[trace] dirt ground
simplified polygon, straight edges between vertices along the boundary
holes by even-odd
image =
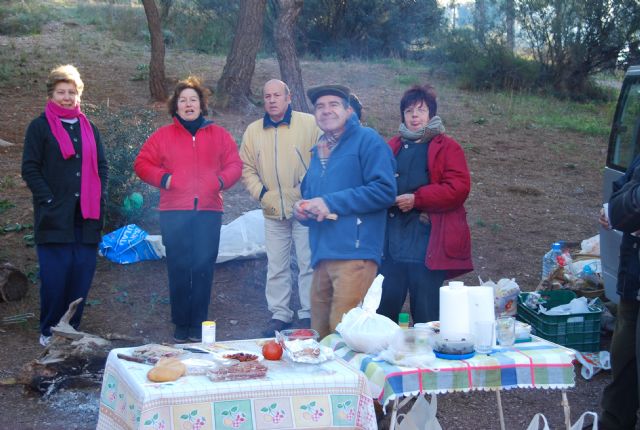
[[[406,66],[401,63],[333,62],[302,61],[305,86],[329,82],[348,84],[364,102],[366,122],[387,138],[395,134],[399,120],[398,107],[401,94],[406,87],[398,77],[413,76],[420,81],[431,81],[439,91],[439,113],[452,136],[464,146],[472,175],[472,191],[466,205],[472,232],[475,271],[461,278],[468,284],[477,284],[479,279],[515,278],[523,290],[532,290],[538,282],[541,257],[555,239],[578,242],[597,233],[596,218],[601,202],[601,165],[605,158],[606,140],[543,127],[532,117],[525,126],[511,124],[506,107],[490,105],[484,95],[462,92],[446,79],[427,72],[435,65]],[[140,46],[120,42],[70,22],[50,24],[41,35],[11,38],[0,36],[0,61],[14,78],[0,83],[0,138],[16,144],[0,148],[0,201],[9,201],[9,207],[0,211],[0,227],[17,223],[32,223],[31,195],[19,176],[24,131],[29,121],[43,110],[45,99],[44,81],[48,70],[59,62],[77,64],[85,80],[84,103],[118,108],[132,105],[156,111],[158,125],[167,122],[163,107],[148,104],[147,82],[130,80],[139,64],[148,62],[148,52]],[[166,270],[163,260],[120,267],[100,258],[81,329],[100,335],[118,333],[136,338],[136,343],[171,341]],[[217,266],[209,315],[217,321],[218,339],[256,338],[270,317],[264,297],[265,259],[229,262]],[[95,429],[98,412],[99,387],[62,390],[46,398],[25,392],[20,385],[0,385],[0,429]],[[34,282],[24,301],[0,304],[0,318],[30,312],[36,315],[24,324],[0,325],[0,381],[13,377],[25,363],[37,358],[43,349],[38,343],[38,287]],[[439,396],[439,419],[444,429],[499,429],[494,393],[484,392]],[[513,390],[502,393],[507,429],[523,429],[537,411],[549,417],[551,428],[562,428],[562,410],[559,391],[535,390]],[[168,77],[175,78],[191,73],[201,74],[212,86],[221,73],[225,58],[169,50],[166,57]],[[0,261],[9,261],[32,277],[38,272],[34,248],[25,245],[25,231],[0,233]],[[599,411],[599,396],[611,375],[604,371],[588,382],[576,375],[576,387],[568,392],[573,421],[584,411]],[[225,223],[247,211],[257,207],[239,184],[225,194]],[[214,112],[213,119],[240,139],[245,126],[261,114],[259,110],[245,113]],[[277,62],[271,58],[258,60],[253,83],[257,93],[265,80],[279,75]],[[157,234],[160,230],[150,221],[149,233]]]

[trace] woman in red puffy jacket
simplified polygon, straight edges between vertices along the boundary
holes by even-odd
[[[173,118],[173,123],[160,128],[147,139],[134,163],[136,174],[144,181],[160,189],[160,223],[163,243],[166,249],[172,320],[175,325],[174,342],[201,341],[201,323],[208,319],[208,314],[215,262],[218,252],[223,207],[222,190],[231,187],[241,176],[242,164],[235,141],[225,129],[204,118],[207,113],[207,91],[197,78],[191,77],[178,83],[168,103],[170,114]]]
[[[444,126],[437,112],[437,102],[435,90],[429,85],[412,87],[405,92],[400,103],[401,122],[398,134],[388,142],[395,156],[397,165],[396,177],[398,190],[395,205],[388,210],[384,252],[381,271],[384,277],[382,297],[378,312],[396,321],[409,291],[411,313],[414,324],[439,320],[439,289],[445,280],[472,270],[470,233],[463,204],[470,193],[470,177],[463,150],[455,140],[444,134]]]

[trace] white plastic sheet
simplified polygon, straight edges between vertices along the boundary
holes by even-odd
[[[221,263],[235,259],[243,259],[258,258],[266,255],[264,231],[264,218],[261,210],[256,210],[250,211],[237,218],[230,223],[222,226],[221,231],[219,250],[218,257],[215,263]]]

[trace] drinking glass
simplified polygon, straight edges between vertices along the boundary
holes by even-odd
[[[494,335],[495,330],[494,327],[494,321],[477,321],[475,324],[475,331],[474,335],[475,351],[479,353],[486,354],[490,353],[493,347]]]
[[[513,346],[516,337],[515,332],[515,317],[501,317],[496,320],[496,330],[497,340],[500,345],[506,347]]]

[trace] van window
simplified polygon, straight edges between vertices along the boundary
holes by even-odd
[[[635,76],[626,80],[623,86],[614,119],[610,140],[608,157],[607,158],[607,166],[620,171],[626,171],[633,160],[640,152],[640,76]]]

